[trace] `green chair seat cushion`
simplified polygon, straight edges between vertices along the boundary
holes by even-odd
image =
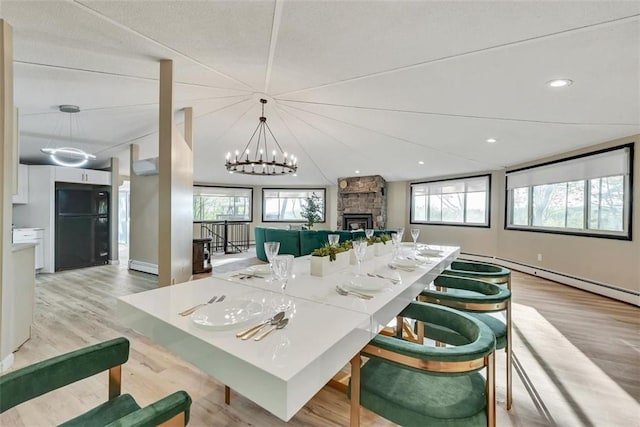
[[[496,338],[496,348],[499,349],[505,348],[506,344],[507,330],[506,323],[495,317],[491,315],[482,313],[475,313],[469,312],[468,314],[487,325],[491,329],[494,334]]]
[[[60,425],[62,427],[102,427],[127,415],[141,408],[129,394],[124,394],[108,401],[85,413],[66,422]]]
[[[486,426],[486,394],[484,378],[478,373],[445,376],[433,375],[423,371],[419,373],[379,359],[371,359],[361,368],[361,405],[391,421],[404,426]]]

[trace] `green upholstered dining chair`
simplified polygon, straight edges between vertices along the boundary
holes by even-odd
[[[507,396],[506,405],[509,410],[512,404],[511,329],[511,291],[506,287],[480,280],[442,274],[434,280],[435,289],[427,288],[422,292],[418,299],[422,301],[446,306],[467,312],[490,327],[496,337],[496,349],[505,349],[506,359],[506,380]],[[486,313],[493,313],[505,310],[507,318],[504,322]],[[418,340],[420,340],[423,332],[418,330]]]
[[[347,391],[351,399],[351,426],[359,426],[360,405],[401,426],[467,427],[484,426],[495,427],[495,373],[494,362],[495,336],[488,326],[465,313],[446,307],[416,301],[410,303],[398,316],[395,336],[377,335],[351,362],[351,380]],[[404,317],[424,322],[426,331],[437,331],[438,338],[446,341],[449,335],[454,341],[462,337],[464,342],[456,342],[457,346],[437,347],[402,339]],[[369,359],[361,367],[361,356]],[[486,382],[480,371],[486,369]]]
[[[39,396],[104,371],[109,370],[108,401],[62,424],[66,427],[96,427],[100,426],[119,427],[144,426],[184,426],[188,423],[191,399],[185,391],[178,391],[142,409],[129,394],[120,395],[121,375],[121,365],[127,361],[129,356],[129,341],[122,337],[80,349],[7,373],[0,377],[0,413]]]
[[[507,286],[511,290],[511,271],[508,269],[497,265],[470,261],[453,261],[450,267],[447,268],[444,273],[448,275],[453,275],[461,277],[467,277]]]

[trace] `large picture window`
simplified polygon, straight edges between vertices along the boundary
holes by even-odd
[[[315,194],[319,199],[322,209],[320,222],[325,222],[325,189],[285,189],[263,188],[263,205],[262,222],[303,222],[307,221],[301,215],[301,209],[306,203],[307,198]]]
[[[633,144],[597,152],[523,169],[507,172],[507,205],[506,228],[511,229],[572,234],[631,239],[630,223]]]
[[[418,224],[449,225],[479,226],[489,227],[490,197],[490,175],[478,176],[448,180],[442,180],[411,184],[411,215],[410,222]]]
[[[252,221],[252,210],[251,212],[253,190],[249,188],[217,187],[195,186],[193,200],[194,221],[220,221],[224,220],[243,221]]]

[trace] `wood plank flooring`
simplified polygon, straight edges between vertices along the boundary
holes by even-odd
[[[508,412],[504,409],[503,352],[497,355],[498,426],[589,425],[639,425],[636,415],[640,413],[640,321],[638,308],[534,277],[514,272],[514,350],[522,377],[514,376],[514,408]],[[126,336],[131,342],[130,358],[123,368],[123,392],[131,394],[144,406],[178,389],[184,389],[193,397],[190,426],[280,426],[286,424],[242,396],[233,393],[230,407],[225,405],[223,385],[142,336],[119,325],[116,315],[116,297],[155,288],[156,276],[128,271],[124,265],[113,265],[37,276],[35,318],[32,338],[16,352],[14,369],[87,345],[119,336]],[[0,426],[46,427],[58,424],[104,401],[107,394],[107,374],[104,373],[28,402],[0,415]],[[325,386],[288,424],[295,426],[347,426],[349,419],[349,403],[344,394]],[[362,426],[392,426],[389,422],[363,409]],[[254,257],[220,267],[224,270],[255,263]]]

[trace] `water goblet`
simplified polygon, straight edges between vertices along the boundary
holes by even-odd
[[[368,243],[366,240],[357,240],[352,242],[353,244],[353,248],[357,263],[357,270],[356,277],[361,277],[361,264],[365,257],[367,249]]]
[[[286,289],[287,283],[291,276],[293,267],[294,259],[294,255],[276,255],[273,259],[273,269],[274,279],[281,283],[281,304],[275,309],[278,311],[287,311],[291,306],[291,301],[286,301]]]
[[[330,246],[335,246],[338,244],[340,236],[339,234],[329,234],[328,237],[328,239]]]
[[[371,239],[372,238],[374,234],[374,230],[372,229],[365,229],[365,235],[367,239]]]
[[[273,265],[273,258],[279,253],[280,242],[272,241],[264,242],[264,247],[266,256],[269,264],[271,275],[269,282],[274,280]]]
[[[391,234],[392,241],[393,247],[392,261],[394,261],[398,258],[400,250],[402,238],[402,234],[398,232]]]
[[[417,252],[417,240],[418,238],[420,233],[420,229],[414,228],[412,228],[411,231],[411,235],[413,240],[414,246],[414,252]]]

